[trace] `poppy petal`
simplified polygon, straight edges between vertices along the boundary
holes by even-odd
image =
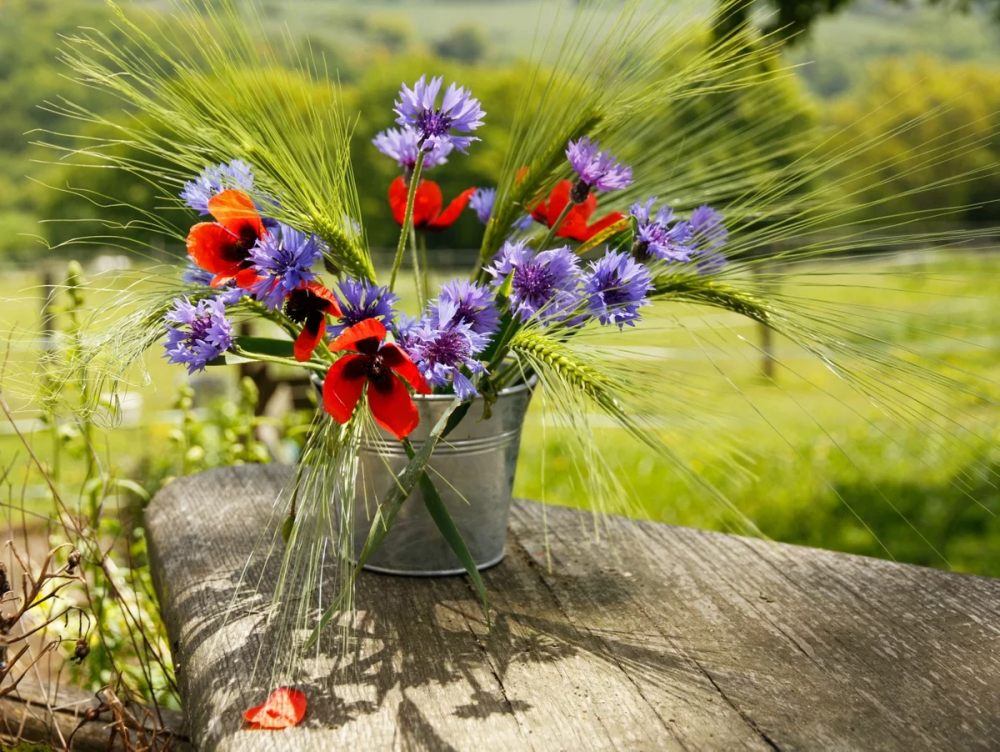
[[[235,278],[236,285],[242,289],[249,289],[255,284],[263,278],[257,274],[256,270],[252,268],[242,269],[236,273]],[[275,279],[274,283],[275,285],[279,282]]]
[[[342,317],[343,313],[333,292],[321,284],[314,282],[308,282],[307,289],[315,295],[325,301],[329,304],[324,311],[336,317]]]
[[[556,233],[556,236],[579,241],[584,241],[589,239],[587,226],[585,220],[571,211],[560,225]]]
[[[415,228],[424,229],[440,214],[443,200],[440,188],[434,181],[422,180],[417,187],[413,211],[413,223]],[[408,184],[401,176],[396,178],[390,186],[389,193],[389,202],[396,222],[401,226],[404,220],[408,193]]]
[[[218,223],[236,235],[241,237],[241,230],[247,223],[252,227],[258,239],[266,233],[261,219],[250,197],[241,191],[229,189],[214,196],[208,201],[208,208],[212,215]]]
[[[596,210],[597,206],[597,196],[592,192],[590,192],[584,202],[575,206],[573,210],[574,213],[579,213],[584,220],[588,220]]]
[[[587,232],[587,236],[584,240],[589,240],[604,230],[626,218],[624,214],[620,212],[612,212],[586,228]]]
[[[305,714],[307,703],[306,696],[300,691],[285,687],[273,691],[265,703],[251,708],[244,712],[244,719],[249,722],[251,729],[281,729],[291,727],[300,723]]]
[[[348,355],[337,360],[330,368],[324,381],[323,394],[324,408],[337,422],[344,424],[349,421],[360,398],[367,379],[366,370],[368,355]]]
[[[464,209],[476,189],[470,188],[460,194],[450,203],[446,210],[434,219],[428,224],[426,229],[431,230],[442,230],[453,224]]]
[[[443,196],[440,188],[436,182],[428,180],[422,180],[417,189],[413,212],[414,227],[418,229],[425,229],[437,218],[441,211],[443,203]]]
[[[234,276],[224,273],[215,275],[209,285],[212,288],[218,288],[223,286],[234,280]]]
[[[541,223],[546,224],[547,218],[547,209],[545,200],[541,200],[535,207],[531,209],[531,215],[534,220]]]
[[[228,257],[227,250],[233,246],[236,240],[233,234],[217,223],[205,223],[195,224],[191,229],[186,241],[188,255],[199,267],[214,274],[225,274],[231,277],[235,275],[239,270],[238,264]]]
[[[401,380],[394,375],[388,374],[385,378],[369,381],[368,400],[372,415],[377,424],[400,439],[408,435],[419,423],[419,414],[412,398]]]
[[[413,389],[422,394],[431,394],[431,389],[417,367],[403,349],[392,343],[388,343],[382,347],[380,351],[385,363],[407,382]]]
[[[344,330],[330,345],[331,353],[346,350],[356,350],[359,342],[368,339],[374,339],[380,342],[386,337],[386,329],[379,319],[366,319]]]
[[[552,190],[549,196],[545,221],[548,227],[552,227],[556,222],[569,201],[569,194],[572,187],[572,182],[568,180],[562,180]]]
[[[308,319],[303,327],[302,331],[296,339],[293,347],[295,359],[299,362],[303,362],[308,361],[319,342],[325,333],[326,327],[325,316],[321,315],[317,319],[313,320]]]
[[[398,176],[391,184],[389,188],[389,201],[392,212],[397,224],[402,226],[405,216],[405,211],[407,199],[407,184],[402,176]]]

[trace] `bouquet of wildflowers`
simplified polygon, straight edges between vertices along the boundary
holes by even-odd
[[[81,81],[120,97],[138,116],[103,125],[114,133],[67,147],[54,136],[49,146],[154,183],[173,212],[140,213],[134,224],[186,243],[188,267],[155,274],[155,285],[121,295],[134,312],[95,337],[85,357],[112,395],[147,349],[163,339],[167,358],[193,372],[234,357],[306,368],[322,383],[322,404],[291,486],[280,501],[276,530],[286,541],[275,597],[277,671],[291,672],[305,629],[310,645],[334,616],[350,609],[355,573],[382,541],[402,505],[418,485],[430,505],[437,498],[430,468],[437,443],[479,403],[485,416],[503,388],[529,382],[564,435],[594,509],[627,509],[628,485],[598,448],[591,418],[597,414],[678,470],[705,499],[729,502],[685,460],[675,436],[692,425],[715,419],[712,394],[706,394],[649,341],[652,332],[677,323],[669,306],[691,305],[749,318],[807,352],[897,424],[946,433],[945,406],[954,395],[981,395],[978,386],[913,351],[886,346],[877,332],[878,311],[842,310],[833,302],[775,293],[773,263],[805,271],[818,258],[851,253],[872,243],[909,248],[962,243],[989,229],[925,233],[916,224],[927,216],[886,213],[885,221],[856,225],[849,218],[870,175],[829,176],[846,156],[878,145],[850,141],[831,157],[812,159],[817,137],[774,107],[779,70],[772,41],[742,31],[692,49],[699,14],[684,2],[587,3],[564,30],[555,30],[528,72],[511,127],[510,148],[492,186],[470,186],[448,202],[431,176],[476,148],[489,129],[489,106],[461,83],[425,76],[401,86],[393,109],[396,126],[378,134],[371,147],[397,163],[401,174],[385,189],[400,234],[390,268],[374,268],[349,158],[353,122],[327,72],[286,65],[240,10],[225,1],[204,11],[181,1],[178,20],[151,28],[117,12],[125,44],[90,30],[69,39],[64,58]],[[354,550],[350,531],[359,447],[382,429],[402,444],[410,460],[377,504],[379,518],[361,551]],[[468,273],[440,284],[426,236],[455,222],[469,211],[485,226],[479,253]],[[444,417],[417,446],[408,439],[420,421],[413,397],[432,393],[453,396]],[[959,130],[914,156],[916,167],[944,164],[970,149],[976,136]],[[320,559],[334,540],[340,573],[335,599],[321,598]],[[485,588],[462,540],[445,518],[442,530],[487,604]],[[235,323],[267,320],[279,337],[237,337]],[[49,107],[68,118],[88,121],[88,112],[64,102]],[[758,113],[753,127],[724,129],[747,109]],[[405,282],[417,303],[404,312],[399,293]],[[714,443],[720,455],[729,450],[722,430]],[[697,340],[714,367],[712,345]],[[110,146],[130,146],[127,157]],[[86,196],[97,203],[120,198]]]

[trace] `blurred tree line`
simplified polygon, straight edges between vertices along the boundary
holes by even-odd
[[[514,58],[503,56],[475,23],[475,5],[436,38],[423,42],[403,14],[346,12],[332,37],[315,23],[301,22],[287,57],[302,59],[340,79],[347,110],[359,114],[351,150],[366,228],[373,248],[393,246],[397,230],[386,201],[387,188],[399,172],[393,161],[380,154],[370,142],[377,131],[393,126],[392,104],[401,81],[411,81],[423,72],[463,82],[482,100],[489,117],[468,157],[458,157],[427,175],[440,184],[446,201],[469,186],[489,187],[500,171],[525,67]],[[68,123],[38,105],[65,97],[96,112],[120,118],[120,106],[65,78],[57,59],[58,37],[87,24],[106,28],[104,5],[96,0],[3,0],[0,4],[0,196],[0,260],[37,260],[40,246],[26,235],[42,236],[51,245],[103,231],[87,220],[102,216],[125,222],[135,217],[124,209],[100,208],[56,187],[71,186],[121,198],[148,211],[162,204],[154,187],[137,179],[124,181],[120,171],[75,169],[66,165],[33,163],[31,159],[52,161],[55,153],[30,146],[34,129],[66,130]],[[903,192],[917,181],[934,181],[999,161],[1000,66],[971,62],[957,63],[928,58],[914,64],[903,59],[870,67],[863,79],[818,108],[821,117],[848,137],[883,139],[878,148],[840,167],[846,174],[863,171],[876,162],[959,127],[978,131],[982,137],[958,161],[915,172],[883,170],[862,198],[865,202]],[[1000,193],[1000,174],[986,180],[932,194],[933,205],[971,206],[956,213],[956,221],[997,221],[1000,211],[994,204],[977,205]],[[806,88],[785,82],[776,90],[778,106],[787,110],[792,127],[804,127],[818,109]],[[435,247],[468,248],[478,246],[483,228],[469,210],[452,227],[431,240]],[[950,113],[915,131],[893,132],[901,120],[946,104]],[[265,16],[274,16],[276,35],[289,5],[264,3]],[[751,127],[757,114],[749,110],[733,120],[732,128]],[[861,116],[879,107],[885,115],[874,122]],[[712,154],[705,154],[701,169],[711,172]],[[75,221],[38,224],[51,217]],[[317,83],[316,96],[329,96],[329,92]],[[74,246],[65,253],[79,256],[82,249]],[[903,203],[902,211],[926,208]],[[836,148],[838,139],[831,139],[827,148]],[[663,128],[672,127],[669,115]]]

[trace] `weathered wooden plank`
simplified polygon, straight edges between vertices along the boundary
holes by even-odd
[[[278,733],[241,731],[241,710],[262,700],[268,688],[250,681],[257,652],[259,612],[249,608],[222,624],[237,581],[289,470],[267,466],[224,469],[176,481],[158,495],[146,513],[155,577],[176,661],[191,734],[202,749],[260,750],[395,749],[886,749],[1000,749],[1000,581],[658,524],[623,522],[625,542],[614,550],[584,538],[577,511],[548,508],[553,569],[547,569],[539,506],[525,501],[515,505],[505,562],[485,574],[494,609],[495,629],[489,634],[466,578],[408,579],[365,574],[358,583],[358,643],[352,666],[342,669],[335,646],[303,685],[311,704],[304,726]]]

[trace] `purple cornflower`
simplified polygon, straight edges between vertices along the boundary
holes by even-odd
[[[440,109],[435,104],[443,81],[442,77],[435,77],[428,83],[425,76],[421,76],[412,89],[403,84],[394,110],[398,116],[396,121],[399,125],[411,127],[417,135],[417,144],[423,151],[430,152],[444,143],[449,143],[464,154],[471,142],[479,139],[475,137],[453,135],[452,130],[467,134],[482,125],[485,114],[478,101],[463,87],[459,88],[453,83],[447,88]]]
[[[496,188],[480,188],[470,197],[469,205],[476,213],[479,220],[485,225],[489,222],[494,205],[497,193]],[[524,230],[531,226],[532,222],[531,216],[526,214],[513,223],[513,229],[520,230]]]
[[[527,241],[507,241],[495,257],[492,266],[485,269],[494,277],[493,284],[498,287],[503,285],[508,275],[512,274],[510,299],[512,308],[521,320],[525,321],[537,315],[547,321],[553,320],[557,314],[565,312],[579,300],[577,291],[580,274],[578,258],[567,246],[537,253],[527,245]]]
[[[189,260],[181,275],[181,279],[185,284],[210,287],[215,275],[199,267]],[[244,295],[244,291],[239,288],[232,282],[214,289],[217,298],[226,306],[233,305]]]
[[[225,307],[220,300],[211,298],[198,301],[195,306],[186,298],[179,298],[174,301],[174,306],[165,316],[167,327],[166,357],[170,363],[186,364],[189,375],[202,370],[208,362],[222,355],[232,345],[232,325],[225,315]]]
[[[416,330],[420,322],[416,317],[410,317],[404,313],[400,313],[396,320],[393,330],[394,339],[396,344],[410,355],[411,359],[414,357],[411,351],[416,342]]]
[[[591,263],[583,285],[589,309],[593,315],[599,317],[602,325],[617,324],[621,330],[625,324],[634,326],[634,321],[641,319],[637,309],[650,304],[645,295],[653,288],[651,275],[646,267],[632,259],[628,254],[609,250],[601,260]]]
[[[251,166],[236,158],[230,162],[207,167],[195,180],[185,183],[180,195],[186,205],[204,215],[209,214],[208,201],[217,194],[228,189],[236,189],[249,193],[254,189],[254,177]]]
[[[497,192],[495,188],[478,188],[469,199],[469,206],[475,211],[480,222],[485,225],[488,224],[493,208]]]
[[[602,191],[611,191],[623,189],[632,183],[632,168],[619,163],[609,152],[599,151],[599,143],[590,141],[585,135],[578,140],[569,142],[566,155],[572,167],[579,174],[579,180],[571,193],[572,200],[576,203],[582,203],[591,189]]]
[[[417,134],[411,127],[404,127],[400,129],[388,129],[377,134],[373,142],[380,152],[396,160],[399,166],[405,171],[412,171],[415,167],[419,151]],[[425,154],[422,170],[427,170],[446,163],[448,154],[452,151],[453,145],[450,141],[446,140],[438,143],[429,151]]]
[[[691,223],[675,219],[673,209],[666,205],[661,206],[656,213],[655,217],[651,218],[652,205],[657,201],[655,196],[647,199],[646,204],[636,203],[632,205],[630,212],[637,222],[636,236],[632,252],[640,261],[652,256],[664,261],[673,262],[688,262],[692,249],[689,242],[691,238]]]
[[[475,333],[489,336],[496,332],[499,327],[500,318],[493,295],[486,287],[475,284],[463,279],[456,279],[442,285],[438,299],[429,307],[428,318],[438,327],[461,323],[468,324]]]
[[[489,341],[489,337],[475,332],[469,324],[461,323],[438,327],[431,317],[424,317],[413,331],[411,346],[408,350],[425,379],[434,386],[446,386],[450,381],[454,388],[456,396],[463,400],[477,396],[478,392],[471,381],[462,371],[463,366],[472,374],[485,373],[485,365],[473,356],[484,350]]]
[[[258,300],[271,310],[275,310],[282,306],[288,294],[314,280],[318,275],[309,269],[322,259],[323,243],[315,236],[301,232],[287,225],[279,224],[280,229],[269,232],[251,249],[250,256],[259,279],[248,288]]]
[[[387,287],[372,285],[366,281],[347,278],[338,285],[336,296],[342,312],[340,323],[330,327],[331,334],[336,337],[346,328],[354,325],[366,319],[373,318],[379,319],[387,329],[393,329],[393,320],[396,313],[393,307],[398,300],[397,296],[389,291]]]
[[[690,244],[694,249],[690,260],[695,263],[698,274],[703,275],[713,274],[721,270],[728,263],[725,255],[718,249],[725,245],[728,239],[728,231],[723,222],[724,217],[721,213],[706,205],[702,205],[693,211],[690,219],[691,233],[691,240]]]

